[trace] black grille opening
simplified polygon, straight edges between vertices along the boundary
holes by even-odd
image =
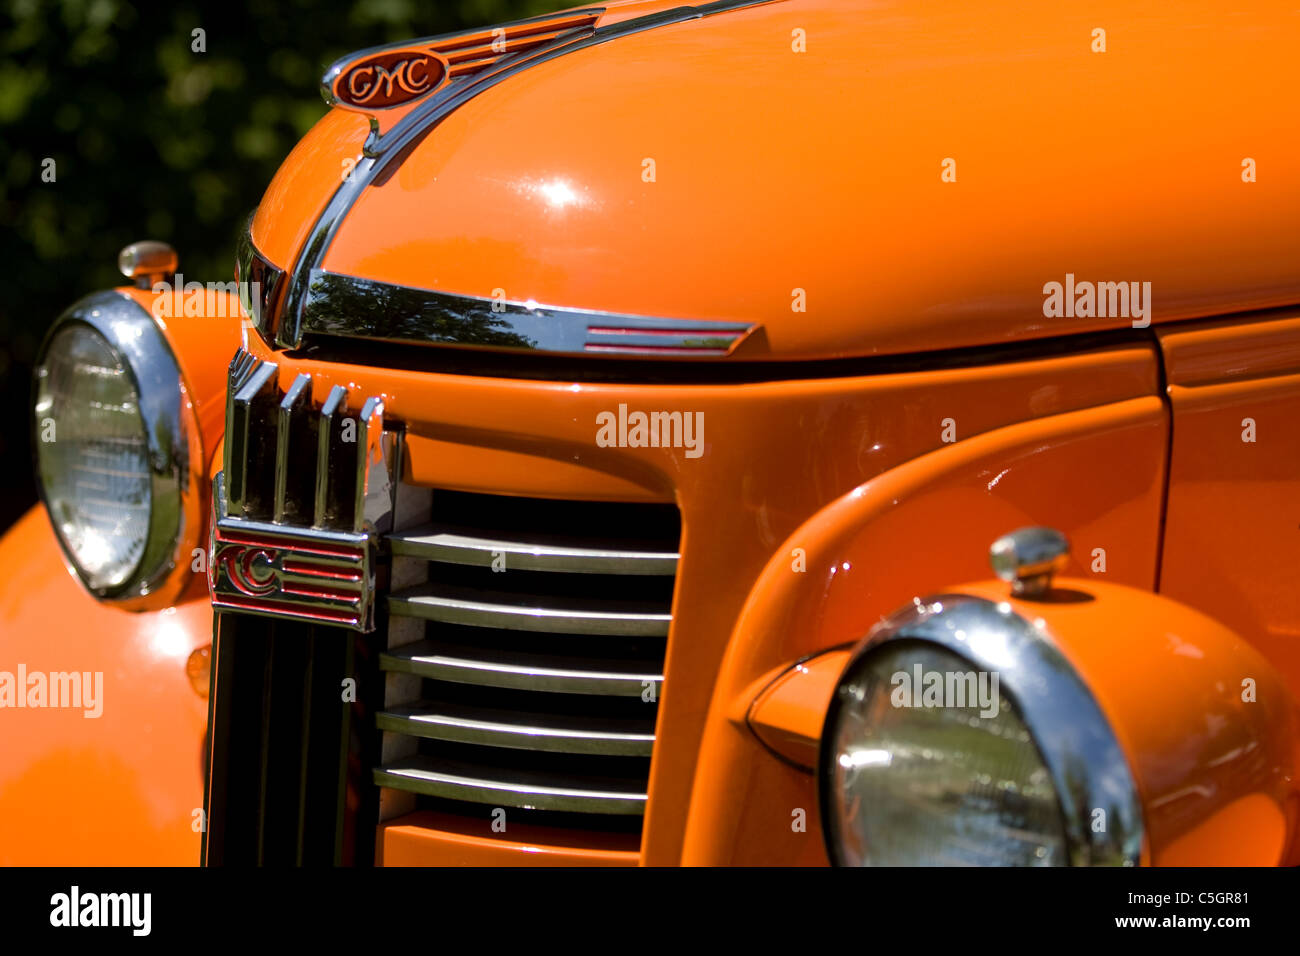
[[[217,614],[215,627],[213,689],[210,701],[211,752],[205,803],[207,826],[203,842],[204,865],[368,865],[373,859],[377,802],[364,773],[377,754],[378,739],[372,725],[380,682],[371,638],[340,629],[298,622],[280,622],[239,614]],[[349,678],[356,682],[356,701],[345,701],[345,683]]]
[[[482,532],[512,535],[529,535],[548,540],[582,537],[615,542],[625,546],[644,542],[662,545],[675,551],[680,539],[680,514],[673,504],[571,501],[437,490],[432,499],[433,522],[470,527]]]

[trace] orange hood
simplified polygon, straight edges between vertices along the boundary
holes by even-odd
[[[726,360],[837,357],[924,351],[1116,328],[1183,318],[1300,303],[1300,142],[1287,72],[1300,31],[1300,11],[1278,1],[1241,15],[1213,3],[1103,2],[1084,14],[1041,3],[1005,12],[963,0],[777,0],[633,32],[541,62],[486,88],[446,115],[350,203],[318,263],[327,272],[461,295],[632,315],[747,323],[760,327]],[[308,135],[273,182],[253,224],[253,241],[267,258],[291,272],[349,162],[356,161],[368,128],[365,117],[336,108]],[[1114,287],[1087,306],[1087,288],[1117,282],[1135,295],[1124,314]],[[656,7],[643,2],[607,12],[613,22]]]

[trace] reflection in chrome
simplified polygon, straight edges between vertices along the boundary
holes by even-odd
[[[667,354],[687,356],[717,356],[729,354],[756,327],[747,323],[648,317],[556,308],[529,303],[513,303],[401,286],[314,270],[303,308],[302,333],[378,340],[579,353],[596,351],[624,354]]]
[[[612,547],[606,542],[576,538],[562,539],[554,535],[532,535],[517,533],[507,537],[484,537],[466,528],[462,534],[443,528],[424,527],[391,535],[388,540],[392,554],[432,561],[486,567],[491,565],[498,555],[505,557],[510,567],[518,570],[563,571],[574,573],[652,575],[675,575],[679,557],[677,553],[630,546]]]
[[[269,338],[271,321],[285,272],[275,266],[257,250],[252,240],[251,231],[255,213],[248,216],[238,237],[235,270],[235,277],[238,285],[240,302],[245,314],[264,338]]]
[[[374,772],[376,785],[442,798],[542,810],[639,815],[644,813],[647,796],[642,785],[635,782],[601,777],[587,779],[571,774],[552,773],[540,770],[520,770],[496,766],[485,766],[423,756],[414,756],[395,761]]]
[[[487,746],[539,751],[617,756],[650,756],[655,738],[653,714],[643,718],[608,719],[598,722],[584,716],[530,713],[473,704],[442,702],[436,704],[424,702],[411,706],[391,707],[377,715],[377,726],[382,730],[418,737]]]
[[[1011,593],[1020,598],[1032,598],[1050,592],[1054,575],[1064,570],[1069,560],[1069,541],[1062,532],[1046,527],[1025,527],[1012,532],[997,539],[990,548],[990,564],[998,577],[1012,584]]]
[[[999,672],[1002,690],[1013,699],[1051,775],[1062,817],[1071,866],[1138,865],[1143,851],[1144,829],[1140,797],[1129,765],[1113,730],[1087,687],[1045,632],[1014,612],[1010,605],[961,594],[946,594],[919,600],[879,623],[854,653],[854,662],[895,641],[928,641],[972,663],[976,669]],[[821,786],[825,821],[836,819],[825,801],[832,799],[828,769],[837,755],[827,753],[835,711],[832,705],[822,743]],[[1092,814],[1097,807],[1106,811],[1108,824],[1103,833],[1093,831]],[[826,836],[831,859],[838,859],[837,837],[827,825]]]
[[[639,697],[653,686],[657,697],[663,680],[662,663],[650,666],[626,662],[598,662],[569,658],[567,667],[564,659],[543,652],[507,651],[480,644],[467,646],[460,650],[450,649],[446,642],[439,644],[424,640],[383,651],[380,660],[381,669],[388,672],[415,675],[424,678],[489,687],[509,688],[552,693]]]
[[[667,611],[655,608],[631,610],[593,598],[570,600],[563,605],[542,598],[528,600],[516,595],[503,595],[442,585],[427,584],[389,597],[388,608],[391,616],[416,618],[447,623],[544,633],[644,636],[667,636],[672,617]]]
[[[132,280],[138,288],[149,289],[156,283],[170,280],[177,271],[178,257],[174,248],[165,242],[153,240],[145,240],[128,245],[121,250],[118,257],[118,268],[123,275]]]

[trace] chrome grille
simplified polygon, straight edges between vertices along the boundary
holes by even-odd
[[[377,715],[385,758],[373,778],[384,791],[382,816],[389,819],[423,804],[480,815],[485,806],[564,815],[565,826],[600,825],[601,817],[639,818],[644,812],[680,537],[680,516],[672,505],[555,501],[434,490],[417,515],[406,515],[386,539],[392,562],[392,589],[387,599],[389,629],[378,667],[386,674],[385,709]],[[407,485],[398,500],[412,500]]]
[[[375,560],[376,542],[402,504],[393,495],[401,430],[384,430],[382,401],[352,394],[338,385],[315,397],[311,375],[300,374],[282,391],[277,367],[240,349],[230,366],[224,468],[215,481],[209,577],[214,609],[213,684],[209,702],[210,742],[202,858],[206,865],[369,864],[373,861],[377,796],[368,775],[380,752],[373,715],[382,702],[382,677],[376,666],[384,617],[372,598],[385,587],[387,569]]]

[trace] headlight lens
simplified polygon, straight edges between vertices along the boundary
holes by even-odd
[[[828,721],[823,773],[825,823],[832,849],[846,865],[1066,865],[1069,861],[1061,811],[1052,778],[1019,711],[986,672],[982,680],[974,664],[935,645],[917,641],[889,642],[859,657],[841,683]],[[923,693],[935,685],[933,674],[944,680],[937,701]]]
[[[145,551],[151,507],[151,489],[147,437],[138,393],[123,359],[102,336],[85,324],[68,324],[52,337],[37,378],[36,415],[38,468],[51,518],[59,536],[90,587],[103,590],[122,586],[136,570]]]
[[[161,326],[142,304],[122,292],[104,291],[85,297],[56,320],[38,356],[34,389],[33,422],[34,454],[41,494],[67,560],[86,588],[97,597],[138,609],[165,606],[194,580],[190,556],[202,532],[202,464],[205,458],[194,412],[172,348]]]

